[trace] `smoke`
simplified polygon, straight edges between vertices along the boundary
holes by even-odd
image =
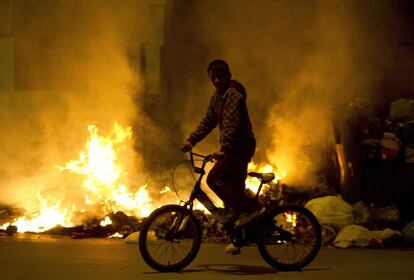
[[[177,109],[177,122],[181,123],[182,141],[195,129],[207,106],[209,94],[213,91],[204,69],[211,60],[221,58],[229,63],[234,78],[243,83],[247,90],[249,110],[258,144],[254,160],[260,162],[268,161],[286,176],[285,183],[312,185],[320,181],[318,174],[325,165],[332,163],[334,143],[332,125],[333,116],[347,114],[347,103],[354,97],[367,94],[377,99],[382,74],[382,51],[373,51],[384,44],[384,27],[391,18],[386,12],[388,8],[387,3],[373,5],[370,1],[362,3],[358,1],[279,1],[263,0],[254,2],[241,0],[237,1],[194,1],[184,10],[178,1],[170,9],[181,15],[180,20],[170,20],[170,29],[184,33],[171,39],[170,44],[183,49],[181,53],[169,56],[172,64],[180,69],[179,73],[167,74],[172,80],[169,94],[174,96],[173,102]],[[218,146],[215,134],[196,147],[202,151],[211,152]],[[180,81],[179,86],[173,81]]]
[[[153,29],[154,12],[147,3],[130,0],[118,1],[112,0],[80,1],[21,1],[15,0],[12,9],[7,8],[7,28],[3,27],[0,31],[12,37],[15,48],[15,91],[0,91],[0,133],[1,137],[0,164],[1,202],[14,203],[28,207],[36,203],[33,198],[40,192],[57,195],[79,197],[80,182],[74,182],[72,177],[63,178],[56,166],[77,158],[88,137],[87,125],[95,124],[103,135],[110,133],[114,122],[118,121],[123,127],[136,123],[135,143],[144,143],[137,154],[130,144],[123,158],[130,180],[140,185],[145,178],[144,169],[150,167],[156,171],[162,162],[174,164],[179,156],[179,146],[196,127],[205,112],[213,88],[209,83],[206,71],[207,64],[213,59],[222,58],[229,63],[234,78],[242,83],[247,90],[249,112],[258,142],[255,162],[270,162],[286,175],[285,182],[293,184],[312,184],[318,180],[317,175],[331,153],[333,138],[331,118],[339,112],[347,114],[346,104],[354,97],[365,94],[375,98],[378,93],[382,76],[382,46],[387,38],[394,39],[385,25],[393,20],[388,2],[324,0],[273,1],[227,0],[175,0],[166,2],[165,44],[162,50],[161,73],[163,78],[159,104],[138,107],[137,103],[146,102],[150,99],[143,95],[145,81],[141,76],[141,44],[162,31]],[[217,133],[213,134],[195,148],[203,154],[218,150]]]
[[[29,209],[37,204],[36,195],[40,193],[61,198],[84,199],[81,195],[81,182],[75,178],[63,175],[55,166],[63,166],[67,161],[77,159],[89,136],[88,125],[93,124],[99,128],[102,135],[108,135],[116,121],[123,127],[134,125],[140,115],[135,100],[141,89],[142,83],[139,79],[139,70],[130,53],[139,52],[139,43],[144,41],[149,35],[146,27],[151,24],[148,8],[136,1],[123,1],[122,6],[116,1],[13,1],[13,8],[11,18],[11,33],[15,46],[15,90],[0,93],[0,129],[1,141],[0,162],[2,166],[0,175],[2,202],[16,204]],[[132,141],[125,149],[122,158],[125,170],[130,172],[130,178],[136,185],[144,182],[141,158],[133,149],[134,145]]]

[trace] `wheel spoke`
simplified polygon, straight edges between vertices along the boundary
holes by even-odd
[[[316,219],[309,210],[296,206],[283,206],[275,211],[272,218],[265,226],[263,230],[263,240],[258,244],[260,253],[269,264],[278,269],[285,270],[296,270],[301,268],[310,262],[316,255],[319,249],[321,241],[320,226]]]
[[[189,264],[198,252],[201,241],[201,231],[198,222],[194,216],[189,216],[185,209],[179,206],[171,205],[160,208],[150,216],[143,226],[140,237],[140,251],[145,261],[153,268],[160,271],[175,271],[180,269]],[[182,220],[183,217],[188,217],[186,227],[178,234],[173,232],[178,231],[180,224],[176,222]]]

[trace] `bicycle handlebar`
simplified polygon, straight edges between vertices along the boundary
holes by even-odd
[[[208,162],[213,162],[214,158],[214,154],[204,155],[200,155],[202,154],[194,153],[191,149],[188,153],[190,154],[190,159],[191,165],[195,173],[203,173],[204,171],[204,165]],[[196,156],[202,158],[203,163],[203,167],[202,168],[198,167],[195,166],[194,160],[194,156]]]

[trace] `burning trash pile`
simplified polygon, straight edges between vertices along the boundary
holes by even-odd
[[[18,232],[39,232],[55,235],[67,235],[76,238],[99,237],[113,237],[124,238],[130,234],[139,231],[144,220],[159,204],[177,204],[179,200],[168,187],[157,193],[156,198],[148,192],[149,183],[138,186],[132,186],[127,179],[128,174],[122,166],[119,154],[124,150],[132,135],[131,127],[123,128],[116,122],[110,134],[103,137],[95,125],[88,126],[89,136],[84,150],[79,154],[79,158],[56,167],[64,176],[76,176],[77,188],[81,189],[83,197],[82,202],[64,201],[39,193],[37,197],[39,208],[29,212],[8,206],[0,206],[0,233],[12,235]],[[269,164],[260,165],[251,163],[248,171],[277,173],[275,180],[264,186],[260,193],[259,200],[273,205],[282,204],[295,204],[304,206],[313,212],[322,226],[324,244],[341,248],[397,246],[404,244],[414,244],[414,221],[401,228],[399,209],[393,205],[381,208],[366,204],[362,200],[352,205],[346,202],[329,188],[323,179],[312,186],[301,186],[287,185],[283,183],[286,174]],[[195,214],[200,219],[203,229],[204,242],[224,242],[226,238],[221,224],[200,207],[196,207]],[[395,157],[395,138],[387,131],[382,140],[370,141],[376,144],[381,143],[381,150],[375,145],[375,154],[379,151],[386,154],[380,160],[385,161]],[[257,179],[248,177],[246,181],[247,194],[255,196],[259,186]],[[412,160],[412,146],[406,144],[405,151],[407,160]],[[412,128],[412,120],[403,126]],[[399,107],[403,107],[408,103],[400,101]],[[394,105],[394,116],[404,110],[396,111]],[[412,134],[406,133],[404,137],[412,137]],[[412,109],[407,109],[408,114],[412,113]]]
[[[56,166],[63,177],[68,177],[75,182],[71,187],[75,193],[79,191],[83,197],[79,200],[67,201],[61,200],[45,193],[37,193],[38,207],[30,212],[5,205],[0,208],[0,231],[11,235],[17,232],[28,232],[72,235],[73,237],[102,236],[123,235],[139,229],[140,221],[137,217],[147,217],[154,207],[150,195],[145,184],[141,186],[129,186],[127,179],[128,174],[120,164],[119,154],[125,151],[127,142],[131,139],[132,133],[131,127],[124,128],[115,122],[112,129],[108,136],[101,136],[98,129],[95,125],[88,125],[89,136],[84,150],[79,155],[79,159],[70,161],[62,166]]]
[[[147,189],[148,184],[132,187],[128,185],[127,177],[128,173],[124,170],[120,162],[119,154],[125,149],[126,142],[131,139],[132,132],[130,127],[123,128],[116,122],[111,132],[105,136],[101,135],[96,125],[88,125],[89,136],[84,149],[79,155],[79,159],[70,161],[63,165],[56,166],[57,170],[64,176],[68,177],[75,182],[71,187],[81,190],[83,198],[81,202],[67,201],[57,199],[46,193],[38,193],[36,198],[38,207],[32,211],[28,211],[4,205],[0,207],[0,233],[11,235],[26,232],[70,236],[74,238],[103,237],[117,237],[122,238],[134,232],[139,231],[143,221],[157,206]],[[267,203],[286,203],[291,202],[290,196],[304,201],[308,199],[308,193],[303,196],[288,190],[279,180],[284,176],[280,175],[268,185],[263,187],[259,199]],[[223,240],[222,226],[210,215],[204,211],[202,206],[197,206],[195,212],[202,222],[204,231],[205,241],[219,242]],[[163,204],[179,202],[170,188],[166,187],[157,194],[157,202],[163,201]],[[268,164],[259,165],[252,163],[248,166],[250,171],[280,173],[272,166]],[[247,192],[254,197],[258,189],[258,181],[254,178],[248,178],[246,182]]]

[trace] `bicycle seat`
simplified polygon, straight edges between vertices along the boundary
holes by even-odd
[[[249,172],[248,175],[252,177],[255,177],[262,180],[265,183],[267,183],[271,181],[275,178],[275,174],[273,173],[263,173],[253,172]]]

